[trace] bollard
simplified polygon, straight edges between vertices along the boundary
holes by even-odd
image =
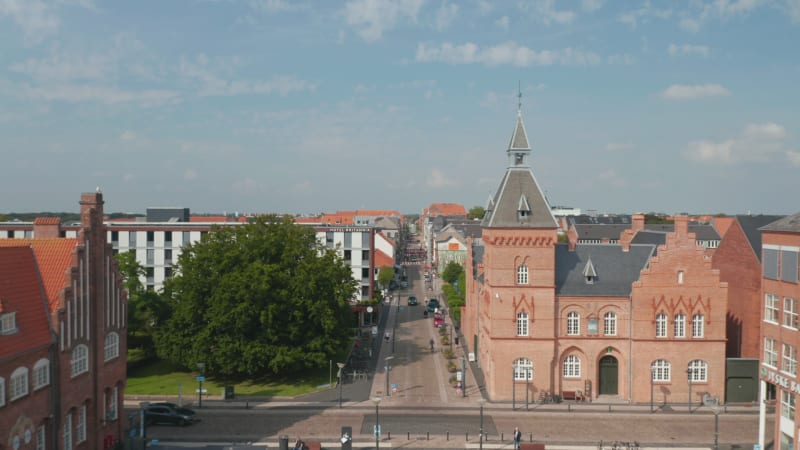
[[[571,412],[571,404],[568,404],[568,412]]]
[[[611,412],[611,404],[609,404],[608,407],[608,412]]]
[[[430,440],[430,432],[428,432],[430,431],[426,432],[426,440]]]
[[[533,436],[531,432],[529,435],[529,442],[533,442]]]
[[[245,409],[249,409],[249,401],[250,400],[246,401]]]
[[[504,433],[501,432],[500,436],[500,440],[503,441],[504,439]]]
[[[446,434],[446,440],[449,441],[449,431],[447,431]]]
[[[410,440],[410,432],[407,432],[407,440]]]
[[[469,434],[468,431],[465,435],[465,441],[467,441],[468,443],[469,439]]]
[[[391,432],[389,431],[387,431],[387,440],[391,440]]]

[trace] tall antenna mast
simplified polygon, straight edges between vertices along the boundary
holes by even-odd
[[[522,96],[521,89],[521,81],[518,81],[518,114],[521,113],[521,100]]]

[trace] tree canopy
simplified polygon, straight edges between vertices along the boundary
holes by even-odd
[[[169,315],[169,308],[158,293],[146,290],[140,280],[140,276],[145,276],[146,272],[136,259],[136,250],[116,254],[116,258],[125,287],[128,292],[128,349],[141,349],[145,359],[154,358],[156,354],[153,336],[156,328]]]
[[[383,289],[387,289],[390,283],[395,277],[395,273],[393,267],[389,266],[384,266],[379,268],[378,277],[378,283]]]
[[[472,220],[481,219],[484,217],[485,213],[485,208],[480,206],[474,206],[469,209],[468,214],[468,218]]]
[[[463,271],[463,267],[455,261],[451,261],[446,265],[444,270],[442,273],[441,278],[445,281],[452,284],[457,280]]]
[[[350,268],[333,249],[326,248],[317,241],[313,230],[296,224],[290,218],[271,215],[257,218],[242,226],[216,227],[200,241],[184,248],[178,262],[178,275],[165,283],[165,293],[173,314],[157,332],[156,345],[160,357],[193,369],[197,362],[205,362],[207,374],[235,377],[251,377],[272,374],[288,376],[325,365],[350,337],[353,314],[349,302],[357,290]]]

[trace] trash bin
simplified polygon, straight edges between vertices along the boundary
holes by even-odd
[[[341,426],[341,436],[340,440],[341,444],[341,450],[352,450],[352,427],[348,426]]]
[[[279,450],[288,450],[289,448],[289,436],[287,435],[281,435],[279,439]]]
[[[234,399],[235,395],[234,390],[234,386],[232,385],[226,385],[224,388],[224,399],[226,400],[230,400]]]

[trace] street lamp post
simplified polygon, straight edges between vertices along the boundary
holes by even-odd
[[[651,366],[650,370],[651,374],[650,383],[650,410],[651,414],[654,413],[654,385],[655,371],[655,367]]]
[[[529,393],[530,389],[529,388],[529,384],[531,377],[531,368],[527,366],[526,371],[526,411],[530,410],[529,409]]]
[[[204,379],[204,375],[205,363],[203,362],[198,362],[196,365],[200,374],[197,378],[199,384],[198,391],[198,408],[202,408],[202,387]]]
[[[688,382],[689,391],[688,404],[688,410],[690,414],[692,411],[692,382],[693,372],[692,368],[688,368],[686,372],[687,372]]]
[[[345,367],[345,363],[341,363],[337,362],[337,365],[339,369],[337,377],[338,377],[339,391],[339,407],[341,410],[342,406],[342,400],[343,378],[343,368]]]
[[[714,450],[719,450],[719,444],[718,446],[719,436],[719,414],[720,410],[719,405],[715,403],[712,407],[712,410],[714,414],[715,419],[714,426]]]
[[[478,401],[480,405],[480,418],[479,441],[479,450],[483,450],[483,442],[484,438],[483,429],[483,412],[484,404],[486,401],[485,397],[478,400]]]
[[[393,356],[387,356],[385,359],[386,382],[386,396],[391,396],[390,385],[390,383],[389,378],[391,369],[390,362],[395,357]]]
[[[518,367],[516,361],[512,366],[512,411],[515,411],[515,405],[516,395],[515,391],[516,383],[516,374]]]
[[[462,397],[466,397],[466,379],[467,375],[466,368],[466,356],[462,356]]]
[[[381,397],[374,397],[372,399],[376,406],[376,423],[374,432],[375,438],[376,450],[379,450],[380,440],[380,430],[379,409],[379,405],[381,401]]]

